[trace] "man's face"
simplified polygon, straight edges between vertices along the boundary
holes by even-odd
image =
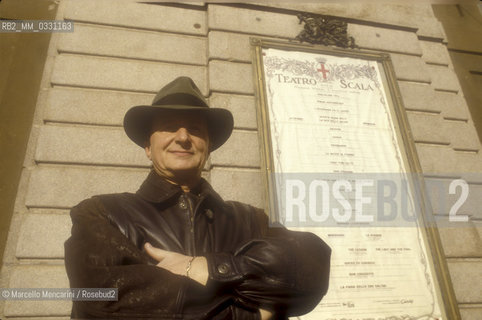
[[[145,148],[146,155],[152,161],[155,171],[162,176],[173,182],[180,183],[199,179],[202,170],[209,154],[209,138],[206,118],[201,114],[193,112],[173,111],[165,111],[159,116],[154,118],[149,143]]]

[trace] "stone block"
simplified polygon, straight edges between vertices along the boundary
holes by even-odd
[[[425,4],[420,2],[415,3],[412,1],[403,3],[401,2],[385,3],[382,5],[376,2],[368,1],[359,2],[351,1],[350,2],[344,1],[302,1],[298,2],[290,1],[266,1],[262,4],[266,6],[293,10],[301,12],[308,12],[323,15],[335,16],[364,21],[375,22],[385,25],[389,28],[393,26],[399,26],[412,29],[416,29],[423,22],[428,19],[433,19],[434,15],[429,3]]]
[[[252,58],[251,55],[250,36],[245,34],[232,33],[216,31],[210,31],[208,36],[209,48],[209,58],[214,59],[220,59],[234,61],[251,62]]]
[[[479,239],[481,239],[482,241],[482,220],[477,220],[473,221],[475,228],[479,237]]]
[[[249,131],[243,131],[235,130],[230,138],[223,147],[211,154],[211,161],[212,165],[243,167],[255,167],[259,168],[260,162],[258,136],[257,132]]]
[[[478,320],[482,319],[482,308],[478,307],[458,307],[461,309],[459,309],[461,316],[462,320]]]
[[[69,284],[65,269],[63,265],[28,265],[15,267],[11,275],[9,283],[9,288],[69,288]],[[68,316],[71,311],[71,301],[65,300],[7,300],[5,303],[4,314],[6,317],[47,316]]]
[[[470,152],[462,152],[454,151],[450,146],[446,146],[423,144],[416,144],[418,154],[424,174],[445,173],[451,176],[456,175],[456,176],[467,175],[470,177],[470,173],[475,173],[482,172],[482,156],[480,153]]]
[[[229,200],[238,201],[252,205],[261,208],[265,208],[264,197],[264,189],[260,170],[244,169],[218,168],[213,168],[211,171],[211,183],[214,189],[222,196],[224,200]]]
[[[470,53],[454,52],[454,56],[456,57],[458,66],[462,67],[466,70],[474,71],[480,74],[482,71],[482,56],[479,54]],[[453,45],[453,43],[448,44],[450,49],[460,49],[462,48]],[[479,45],[482,52],[482,45],[475,41],[470,41],[474,45]],[[472,52],[480,52],[478,51],[472,50]],[[469,39],[471,38],[466,38]]]
[[[126,92],[106,91],[87,89],[81,89],[63,88],[57,87],[49,90],[44,116],[44,120],[58,122],[78,123],[89,124],[122,126],[124,116],[127,110],[133,106],[138,105],[150,105],[155,94],[130,93]]]
[[[459,210],[460,212],[470,214],[473,219],[482,220],[482,185],[478,184],[469,184],[469,195]],[[460,195],[460,190],[456,190],[458,191],[457,195]]]
[[[422,54],[418,39],[415,33],[406,31],[355,24],[348,24],[347,33],[355,39],[355,43],[361,48],[387,51],[392,52],[398,52],[406,54],[411,54],[421,56]]]
[[[449,261],[448,265],[457,301],[460,303],[480,303],[482,300],[482,261],[478,259],[476,260],[469,260]]]
[[[452,148],[462,150],[471,150],[476,151],[480,150],[480,142],[476,130],[471,122],[446,120],[445,119],[443,127],[445,132],[450,133],[449,135]]]
[[[231,93],[254,94],[253,73],[251,64],[239,63],[213,60],[209,62],[209,79],[210,89],[214,91],[218,91]]]
[[[433,13],[425,18],[421,18],[417,23],[418,31],[417,29],[416,33],[418,37],[429,38],[439,41],[443,40],[446,41],[446,35],[444,31],[444,28],[441,22],[436,19],[433,14]],[[417,8],[418,6],[414,6]],[[431,11],[431,7],[429,10]]]
[[[21,227],[23,223],[23,214],[18,214],[19,210],[14,209],[11,218],[9,222],[8,229],[6,227],[4,233],[6,237],[5,242],[5,248],[3,254],[3,263],[0,274],[0,287],[8,287],[8,282],[9,276],[5,275],[9,272],[8,266],[18,263],[18,261],[15,256],[16,254],[16,245],[18,241],[18,237],[20,233]],[[24,190],[18,190],[17,194],[24,193]],[[17,197],[16,201],[19,202],[24,202],[18,198],[21,197]],[[22,211],[25,211],[25,207],[23,204]],[[0,301],[0,308],[2,308],[2,301]]]
[[[417,142],[431,143],[448,145],[450,142],[450,138],[448,132],[443,128],[444,124],[444,120],[442,118],[439,114],[429,114],[413,112],[407,112],[407,115],[411,130],[414,141]]]
[[[208,4],[208,24],[209,30],[220,30],[245,33],[250,34],[264,35],[285,38],[295,38],[298,33],[302,30],[302,26],[298,24],[298,19],[295,14],[288,14],[269,12],[212,4]]]
[[[150,169],[138,169],[98,167],[45,166],[39,166],[32,171],[26,196],[25,203],[27,207],[38,207],[69,208],[77,204],[82,200],[97,194],[115,193],[124,192],[136,192],[147,175]]]
[[[142,30],[132,30],[102,26],[92,26],[80,24],[75,24],[75,32],[61,34],[56,48],[61,52],[110,56],[137,59],[153,60],[180,63],[203,65],[207,65],[207,45],[205,37],[200,37],[180,35]]]
[[[451,173],[456,172],[456,157],[455,153],[449,146],[431,145],[417,143],[416,145],[417,153],[419,158],[423,173],[426,174],[447,173]],[[439,160],[443,159],[443,161]]]
[[[64,209],[60,208],[40,208],[36,207],[38,208],[32,208],[28,210],[28,213],[42,215],[50,215],[54,214],[57,215],[61,215],[68,216],[70,212],[71,211],[67,208]]]
[[[435,64],[439,64],[448,66],[450,63],[450,57],[446,45],[439,42],[425,41],[421,40],[419,43],[422,49],[423,54],[422,58],[425,62]]]
[[[179,76],[190,76],[198,86],[203,94],[207,96],[206,67],[198,66],[165,63],[148,61],[130,60],[88,56],[79,56],[64,54],[58,56],[55,60],[51,81],[52,85],[76,86],[86,88],[91,88],[147,92],[157,93],[159,89],[174,79]]]
[[[455,92],[460,92],[460,85],[457,76],[454,71],[450,68],[445,66],[431,65],[426,65],[426,71],[429,75],[432,80],[432,85],[435,89],[448,91]]]
[[[224,94],[218,93],[213,93],[209,100],[211,107],[216,108],[224,108],[229,110],[232,112],[234,119],[234,124],[235,128],[244,129],[257,129],[257,119],[256,113],[255,98],[251,96],[237,95]]]
[[[435,91],[435,101],[440,107],[442,111],[442,116],[447,119],[465,120],[469,120],[468,108],[464,98],[462,92],[456,93],[449,92]]]
[[[445,215],[453,214],[469,216],[476,219],[482,217],[482,212],[481,208],[482,202],[482,185],[472,183],[466,180],[455,172],[447,172],[444,176],[452,176],[452,179],[432,176],[425,178],[426,192],[429,198],[434,213]],[[457,185],[456,179],[463,179],[467,183],[468,189],[468,193],[466,196],[462,192],[462,187]],[[443,224],[444,220],[441,221],[441,226],[455,227],[456,226],[465,227],[465,225],[454,225],[453,220],[449,220],[447,224]],[[455,188],[455,193],[450,194],[450,186],[452,183]]]
[[[362,25],[350,24],[348,34],[352,30],[351,34],[356,36],[356,43],[363,48],[370,49],[391,51],[421,56],[422,52],[415,34],[410,32],[372,27]],[[254,35],[217,31],[210,31],[209,36],[209,54],[210,58],[215,58],[247,62],[251,62],[250,38]],[[262,38],[267,39],[267,37]],[[276,40],[276,38],[271,39]]]
[[[423,83],[417,83],[401,81],[397,81],[399,86],[405,108],[408,110],[421,111],[438,113],[442,112],[441,111],[440,101],[436,101],[436,93],[430,85]]]
[[[31,259],[60,259],[64,257],[64,243],[70,235],[71,223],[70,215],[58,214],[28,214],[25,218],[21,227],[16,252],[16,257],[20,259],[24,258]]]
[[[85,22],[97,24],[120,26],[143,29],[165,31],[188,34],[194,34],[203,35],[207,33],[206,16],[206,12],[199,10],[191,10],[183,8],[178,8],[154,4],[141,3],[128,1],[123,1],[121,5],[112,0],[86,0],[82,1],[68,1],[65,9],[64,18],[80,22]]]
[[[473,223],[452,223],[447,221],[443,221],[438,229],[444,251],[446,257],[480,257],[482,254],[482,242]],[[453,227],[450,227],[451,223]]]
[[[429,83],[431,82],[431,78],[426,67],[426,65],[422,58],[417,56],[406,55],[391,53],[390,55],[393,65],[397,80],[405,80],[417,82]]]
[[[476,173],[482,172],[482,154],[479,152],[455,151],[455,157],[457,161],[455,168],[456,172],[460,172],[470,177],[470,173]]]
[[[460,178],[465,180],[466,181],[470,184],[478,185],[482,185],[482,172],[476,172],[475,170],[472,172],[464,172],[460,174]],[[481,158],[480,153],[473,155],[477,162],[478,161],[482,161],[482,156]]]
[[[36,162],[63,163],[75,163],[105,165],[140,166],[149,167],[151,162],[146,156],[144,150],[132,142],[127,136],[122,128],[114,127],[72,127],[53,125],[47,125],[42,127],[39,135],[35,157]]]

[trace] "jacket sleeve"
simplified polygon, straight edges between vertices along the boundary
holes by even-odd
[[[179,312],[180,293],[188,289],[183,286],[191,286],[193,282],[185,277],[178,276],[148,263],[148,256],[132,244],[109,220],[102,212],[103,208],[101,201],[95,197],[82,202],[71,210],[71,216],[73,224],[71,237],[65,242],[65,263],[70,282],[71,288],[118,288],[118,301],[74,301],[72,316],[76,318],[142,318],[147,314],[161,317],[165,314],[173,315]]]
[[[207,255],[210,277],[209,281],[220,286],[233,287],[240,303],[250,307],[268,309],[277,315],[291,316],[302,315],[312,310],[319,302],[326,293],[328,288],[331,250],[327,244],[314,234],[307,232],[297,232],[288,230],[283,227],[269,227],[268,218],[262,210],[251,207],[252,214],[249,228],[253,234],[253,238],[240,246],[234,253],[215,253]]]

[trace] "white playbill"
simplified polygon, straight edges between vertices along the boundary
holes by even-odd
[[[367,214],[356,217],[357,206],[349,204],[357,201],[358,184],[349,179],[357,175],[388,174],[401,180],[405,178],[405,168],[382,76],[377,61],[326,54],[273,49],[269,48],[262,51],[270,141],[278,206],[285,216],[281,220],[292,229],[307,230],[317,234],[332,247],[331,273],[328,293],[312,312],[300,319],[357,320],[442,319],[440,305],[424,241],[417,221],[379,225],[377,219],[381,207],[367,205]],[[349,219],[325,206],[319,203],[333,198],[320,194],[334,191],[338,178],[353,197],[338,206],[354,213]],[[399,206],[398,214],[412,215],[415,207],[408,188],[408,199],[405,206]],[[376,192],[368,192],[368,201],[376,201]],[[331,182],[327,183],[321,178],[324,174],[331,175]],[[313,196],[303,203],[300,194]],[[297,224],[289,219],[302,219]]]

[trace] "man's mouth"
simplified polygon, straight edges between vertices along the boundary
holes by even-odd
[[[190,151],[186,151],[172,150],[174,151],[170,151],[168,152],[175,154],[175,155],[184,156],[191,155],[194,153]]]

